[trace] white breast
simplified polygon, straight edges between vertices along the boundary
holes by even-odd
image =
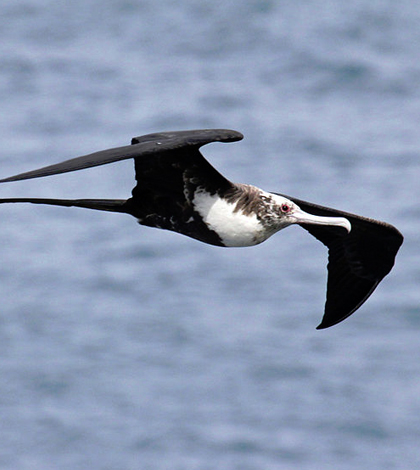
[[[211,195],[204,191],[197,191],[194,196],[193,203],[195,209],[200,215],[209,228],[217,233],[225,246],[234,247],[252,246],[260,243],[267,238],[264,228],[257,218],[255,214],[245,215],[239,210],[235,212],[236,204],[230,203],[216,195]]]

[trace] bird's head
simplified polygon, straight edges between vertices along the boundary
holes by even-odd
[[[292,224],[309,224],[344,227],[348,233],[351,231],[351,225],[348,219],[341,217],[332,217],[318,216],[304,211],[296,204],[292,201],[280,195],[271,195],[274,203],[272,209],[279,224],[282,228]]]

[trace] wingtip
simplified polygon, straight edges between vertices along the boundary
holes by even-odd
[[[341,322],[347,317],[344,318],[334,322],[326,322],[322,321],[316,328],[316,330],[321,330],[329,328],[336,325]]]
[[[343,315],[337,316],[339,315],[332,316],[329,314],[324,314],[324,318],[323,316],[321,323],[315,328],[318,330],[326,329],[336,325],[340,323],[349,317],[361,304],[360,305],[345,315]]]
[[[15,175],[13,176],[0,179],[0,183],[6,183],[18,181],[26,179],[30,179],[30,177],[25,177],[26,173],[22,173],[22,174]]]
[[[366,299],[363,299],[365,300],[361,303],[355,308],[345,315],[337,316],[333,316],[331,319],[331,315],[328,314],[323,316],[321,323],[315,328],[318,330],[326,329],[336,325],[344,321],[345,320],[357,310]]]

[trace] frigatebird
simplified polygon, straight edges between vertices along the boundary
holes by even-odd
[[[200,153],[200,147],[211,142],[232,142],[241,140],[244,136],[237,131],[221,129],[198,130],[155,133],[133,138],[131,145],[104,150],[6,178],[0,180],[3,183],[60,174],[133,158],[137,183],[129,199],[72,199],[16,198],[0,199],[0,203],[30,203],[72,207],[78,207],[129,214],[137,218],[139,224],[174,231],[212,245],[228,247],[257,245],[278,231],[292,224],[298,224],[328,247],[329,255],[326,303],[323,318],[317,329],[327,328],[340,322],[352,314],[363,304],[393,267],[396,255],[403,241],[403,236],[396,228],[387,223],[315,204],[277,193],[268,192],[248,184],[233,183],[220,174]]]

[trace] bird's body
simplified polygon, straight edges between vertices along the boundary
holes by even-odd
[[[213,141],[231,142],[242,139],[242,135],[234,130],[202,130],[160,133],[133,138],[131,146],[115,148],[76,158],[54,165],[0,180],[0,183],[28,179],[73,171],[134,157],[137,183],[132,192],[132,197],[126,200],[98,200],[80,199],[76,200],[21,198],[0,199],[0,203],[25,202],[79,207],[132,214],[143,225],[171,230],[215,246],[238,247],[257,245],[278,231],[292,224],[299,224],[326,245],[329,249],[327,299],[324,317],[318,328],[325,328],[341,321],[353,313],[370,295],[382,279],[392,268],[396,254],[403,240],[402,235],[391,225],[275,193],[270,193],[251,185],[230,182],[209,164],[199,152],[200,146]]]
[[[261,243],[280,230],[294,223],[293,219],[284,217],[288,213],[292,213],[296,218],[298,209],[290,200],[282,196],[264,191],[254,186],[245,184],[236,184],[232,194],[228,194],[221,197],[216,194],[212,195],[203,190],[197,190],[191,202],[194,210],[204,222],[208,229],[216,233],[220,239],[222,247],[238,247],[253,246]],[[337,217],[329,221],[345,228],[350,232],[350,224],[346,219]],[[191,218],[190,223],[195,219]],[[208,242],[205,239],[200,241]]]
[[[196,191],[192,203],[194,208],[208,228],[216,233],[219,237],[223,246],[228,247],[243,247],[256,245],[264,241],[284,226],[280,219],[274,217],[273,206],[274,202],[269,194],[248,185],[239,185],[235,195],[228,198],[210,194],[204,191]],[[241,198],[247,199],[245,204],[241,204]]]

